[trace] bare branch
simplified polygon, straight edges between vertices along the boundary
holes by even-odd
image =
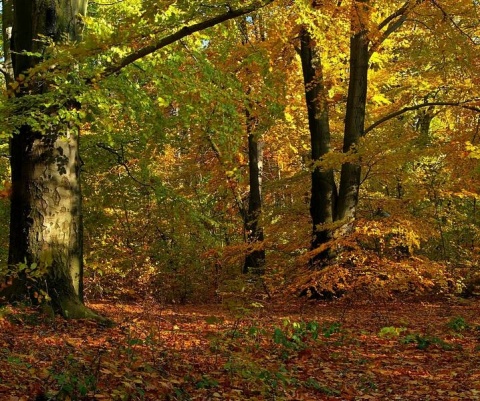
[[[120,150],[117,150],[112,147],[102,143],[97,143],[96,146],[101,149],[105,150],[115,156],[116,156],[118,165],[124,167],[128,177],[138,184],[143,187],[151,188],[153,190],[155,189],[151,184],[145,183],[137,179],[132,173],[126,160],[124,156],[123,145]]]

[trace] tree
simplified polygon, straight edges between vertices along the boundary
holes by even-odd
[[[332,169],[323,167],[319,164],[330,152],[330,124],[328,112],[328,105],[321,60],[321,48],[312,37],[308,27],[302,26],[300,37],[301,46],[299,52],[301,57],[311,142],[313,170],[310,211],[313,223],[313,237],[310,248],[315,251],[312,259],[313,263],[328,259],[331,253],[328,249],[328,243],[333,237],[335,231],[345,233],[351,230],[351,222],[355,219],[361,181],[361,167],[357,159],[345,160],[341,166],[338,191],[336,186]],[[367,0],[354,0],[351,5],[350,14],[349,74],[345,113],[342,151],[346,156],[354,154],[365,131],[369,62],[372,55],[388,37],[402,25],[410,11],[422,1],[408,1],[382,21],[373,29],[372,24],[373,4]],[[312,9],[321,7],[313,3]],[[338,222],[334,227],[332,222]]]
[[[313,166],[311,177],[310,213],[313,225],[313,238],[311,244],[311,249],[316,249],[332,240],[332,229],[328,226],[334,222],[338,195],[332,168],[321,169],[318,162],[330,152],[330,125],[328,111],[327,95],[324,83],[322,66],[321,53],[306,27],[302,27],[300,35],[300,47],[299,51],[301,59],[304,82],[306,104],[307,108],[311,147],[311,158]],[[324,249],[318,254],[318,258],[327,257],[328,250]]]
[[[96,317],[94,313],[84,307],[82,302],[83,286],[82,223],[80,177],[81,162],[78,151],[79,127],[73,124],[53,124],[49,129],[39,130],[25,123],[10,140],[10,157],[12,182],[10,228],[9,266],[24,266],[19,275],[3,294],[10,300],[21,298],[27,294],[33,297],[45,297],[51,300],[53,308],[67,317]],[[50,40],[56,42],[65,38],[73,42],[79,40],[83,26],[81,17],[86,14],[87,2],[83,0],[54,3],[18,0],[13,2],[13,20],[11,47],[13,77],[15,81],[10,86],[12,96],[21,97],[38,95],[48,90],[48,82],[36,82],[34,87],[25,85],[27,72],[37,65]],[[53,116],[59,114],[60,106],[52,106],[44,111]],[[78,105],[73,100],[64,106],[70,110],[76,109]],[[30,291],[30,280],[34,276],[38,286]]]
[[[252,88],[256,83],[248,81],[246,94],[247,100],[247,105],[245,110],[246,122],[246,127],[248,142],[248,170],[249,182],[248,205],[244,214],[244,222],[247,241],[251,249],[247,249],[243,270],[244,273],[253,272],[259,274],[264,272],[265,264],[264,233],[262,219],[262,192],[263,160],[263,149],[264,143],[262,138],[262,134],[258,129],[260,117],[256,115],[256,102],[250,99]],[[244,47],[248,45],[252,39],[252,35],[249,31],[249,24],[254,28],[254,34],[253,39],[257,41],[265,41],[265,29],[263,20],[260,14],[241,21],[239,25],[242,37],[242,46]],[[249,79],[249,68],[247,65],[247,79]]]
[[[365,110],[365,129],[352,150],[343,153],[343,141],[350,69],[350,38],[352,31],[352,4],[349,0],[336,8],[333,2],[315,11],[315,19],[309,17],[304,25],[312,39],[313,58],[319,75],[318,62],[322,62],[322,79],[328,111],[331,151],[315,163],[321,174],[332,168],[338,186],[342,164],[349,162],[361,167],[361,185],[355,212],[355,222],[337,220],[319,227],[331,235],[344,252],[330,272],[345,263],[359,268],[345,270],[359,272],[372,266],[361,262],[362,256],[405,257],[389,251],[388,247],[415,248],[417,253],[428,251],[430,255],[438,254],[438,242],[433,227],[445,234],[451,223],[446,220],[451,203],[450,169],[454,164],[445,164],[445,152],[449,159],[468,137],[476,138],[469,124],[469,109],[441,111],[446,104],[459,106],[466,99],[476,99],[474,85],[467,85],[467,75],[460,75],[462,65],[474,60],[475,47],[460,47],[473,56],[467,62],[457,63],[462,51],[453,51],[463,38],[449,30],[432,2],[426,2],[412,10],[405,25],[370,56],[368,64],[368,86]],[[177,241],[171,258],[182,267],[187,260],[194,280],[204,271],[210,277],[209,260],[202,255],[215,255],[225,279],[234,276],[245,254],[243,223],[233,202],[245,208],[248,191],[245,137],[245,87],[254,81],[254,90],[262,86],[255,77],[238,75],[238,70],[257,70],[250,62],[259,60],[260,50],[271,53],[279,47],[292,48],[290,38],[298,38],[299,30],[291,27],[299,21],[292,8],[284,8],[277,14],[275,8],[268,8],[268,29],[283,28],[273,41],[269,33],[266,46],[253,43],[242,51],[233,23],[197,35],[158,54],[154,63],[151,58],[136,63],[136,68],[120,74],[134,86],[139,83],[154,101],[160,95],[167,114],[172,100],[180,104],[176,129],[170,129],[170,159],[153,159],[149,165],[157,163],[155,187],[167,181],[170,191],[191,202],[175,200],[190,211],[210,218],[208,229],[210,242],[198,235],[206,220],[190,220],[182,231],[178,228],[182,223],[160,205],[151,215],[161,215],[164,231],[182,235],[183,242]],[[287,107],[281,110],[271,128],[262,132],[264,141],[263,222],[268,241],[268,270],[278,273],[293,271],[292,266],[304,263],[315,252],[330,253],[324,243],[310,253],[303,253],[312,231],[308,217],[308,188],[313,168],[306,153],[309,149],[306,112],[304,105],[304,86],[300,80],[298,57],[286,67],[273,57],[270,65],[276,71],[283,71],[289,88],[285,101]],[[403,3],[372,2],[367,17],[370,47],[380,39],[386,28],[378,30],[378,26]],[[430,133],[431,145],[420,149],[421,133],[413,129],[420,112],[432,108],[435,115]],[[158,256],[151,269],[162,274],[170,265],[160,265],[162,250],[150,248],[150,254]],[[155,67],[159,72],[155,82],[137,80],[144,71],[149,78]],[[336,227],[354,228],[347,237],[333,236]],[[164,64],[165,60],[176,60],[169,69],[176,71],[174,84]],[[131,150],[132,165],[137,165],[137,175],[142,172],[142,163],[135,162],[139,155]],[[133,227],[141,220],[132,213],[123,220]],[[377,210],[383,205],[392,217],[382,219]],[[463,27],[473,26],[465,19],[454,18]],[[126,185],[123,191],[136,200],[134,191]],[[265,103],[256,93],[253,97],[257,105]],[[452,4],[447,11],[463,15]],[[205,144],[207,136],[212,142],[213,153]],[[136,141],[135,129],[126,140]],[[475,198],[470,200],[470,210],[475,210]],[[458,128],[459,122],[466,128],[462,135]],[[387,266],[386,262],[374,266],[380,270]],[[140,210],[130,202],[130,212]],[[111,86],[121,82],[112,76]],[[216,149],[220,150],[219,164],[215,157]],[[140,105],[127,102],[132,107],[140,110]],[[136,129],[145,134],[141,123]],[[443,142],[453,140],[448,148]],[[445,79],[454,75],[462,79]],[[289,55],[279,52],[284,60]],[[141,159],[150,157],[146,151]],[[144,250],[139,248],[139,260]],[[119,248],[119,258],[125,256]],[[448,247],[448,236],[443,236]],[[116,244],[116,235],[110,243]]]
[[[98,317],[83,305],[83,230],[80,179],[81,160],[79,154],[79,122],[71,117],[79,113],[81,105],[76,98],[74,88],[70,94],[67,82],[62,82],[62,90],[58,90],[62,101],[41,104],[34,117],[49,116],[40,122],[31,119],[28,113],[10,142],[12,187],[11,206],[9,267],[21,270],[11,285],[1,292],[9,301],[27,296],[35,298],[43,297],[50,300],[54,310],[69,318]],[[11,47],[14,81],[9,87],[13,104],[18,98],[19,110],[32,107],[32,102],[56,87],[55,83],[42,77],[47,68],[56,69],[56,64],[51,62],[42,67],[42,61],[54,58],[50,44],[66,41],[73,44],[80,40],[87,7],[87,0],[47,2],[38,0],[17,0],[12,2],[13,10],[13,25]],[[196,11],[200,21],[184,26],[136,50],[132,50],[117,62],[111,64],[101,73],[105,77],[117,73],[137,60],[150,54],[195,32],[248,13],[272,1],[252,3],[236,10],[228,5],[227,10],[213,15]],[[93,83],[93,79],[89,78],[86,83]]]

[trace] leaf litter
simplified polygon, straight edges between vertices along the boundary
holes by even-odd
[[[351,302],[343,301],[312,303],[300,300],[293,302],[267,304],[260,308],[258,304],[236,307],[221,305],[203,305],[163,306],[151,301],[140,303],[89,303],[90,307],[115,321],[115,327],[106,327],[91,321],[68,321],[44,317],[34,309],[5,307],[0,320],[0,399],[9,401],[46,400],[397,400],[480,400],[480,308],[477,301],[398,302]]]

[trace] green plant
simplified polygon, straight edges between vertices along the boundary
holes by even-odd
[[[183,388],[181,387],[177,387],[173,389],[174,400],[181,401],[187,401],[191,400],[191,398],[187,391]]]
[[[311,377],[309,377],[303,384],[306,388],[310,388],[329,396],[340,396],[340,391],[333,389],[318,382],[315,378]]]
[[[457,333],[459,333],[467,330],[471,327],[469,325],[463,317],[457,316],[452,318],[451,318],[447,324],[447,327],[453,331]]]
[[[387,327],[383,327],[380,331],[378,335],[379,337],[383,337],[390,338],[397,337],[407,329],[404,327],[399,327],[389,326]]]
[[[123,348],[130,366],[129,367],[137,360],[137,357],[135,347],[145,345],[145,344],[147,340],[142,339],[137,337],[133,335],[131,330],[129,330],[126,340],[126,344]]]
[[[219,386],[219,384],[217,380],[211,378],[207,375],[202,375],[201,379],[196,382],[196,387],[200,389],[207,389],[217,387]]]
[[[369,374],[365,375],[361,375],[359,380],[360,382],[360,387],[363,391],[367,392],[374,391],[378,388],[374,380],[375,378],[373,375]]]
[[[88,366],[78,360],[72,355],[68,355],[63,364],[52,368],[50,371],[50,375],[58,392],[50,398],[54,399],[62,399],[81,400],[88,396],[94,397],[97,388],[98,374],[98,366]]]
[[[302,350],[305,346],[305,342],[310,339],[316,341],[318,338],[321,331],[324,337],[329,338],[335,333],[339,332],[341,328],[341,324],[337,322],[320,326],[318,322],[313,321],[307,322],[291,322],[286,318],[283,323],[283,329],[276,327],[273,333],[273,339],[276,344],[282,345],[286,348],[297,350]]]
[[[247,331],[249,337],[254,338],[252,339],[258,340],[261,336],[266,334],[266,330],[256,326],[251,326]]]
[[[330,324],[325,324],[322,328],[322,332],[324,337],[329,338],[334,334],[340,332],[341,328],[341,323],[337,322],[334,322]]]
[[[436,345],[440,346],[443,350],[452,350],[454,346],[435,336],[427,336],[429,335],[424,336],[419,334],[409,334],[402,339],[402,343],[406,344],[413,343],[417,343],[417,348],[421,350],[425,350],[432,345]]]
[[[280,355],[281,359],[286,359],[290,357],[292,353],[298,352],[307,348],[309,341],[315,341],[318,339],[321,329],[319,323],[314,321],[306,322],[292,322],[288,319],[283,320],[283,328],[275,327],[272,336],[274,343],[280,345]],[[330,336],[330,327],[322,329],[324,336]],[[332,330],[337,330],[336,328]]]
[[[281,365],[275,372],[265,369],[261,370],[258,374],[258,378],[267,386],[266,390],[268,391],[264,394],[274,398],[278,393],[287,386],[290,386],[296,384],[296,379],[291,377],[288,371],[284,365]]]

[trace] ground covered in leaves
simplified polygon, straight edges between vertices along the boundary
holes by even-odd
[[[2,308],[0,322],[0,399],[5,401],[52,400],[480,400],[480,300],[454,300],[430,303],[389,301],[309,303],[295,300],[286,304],[234,303],[226,305],[163,306],[147,301],[140,303],[90,303],[92,308],[115,321],[115,326],[107,327],[89,321],[70,321],[45,317],[28,308]]]

